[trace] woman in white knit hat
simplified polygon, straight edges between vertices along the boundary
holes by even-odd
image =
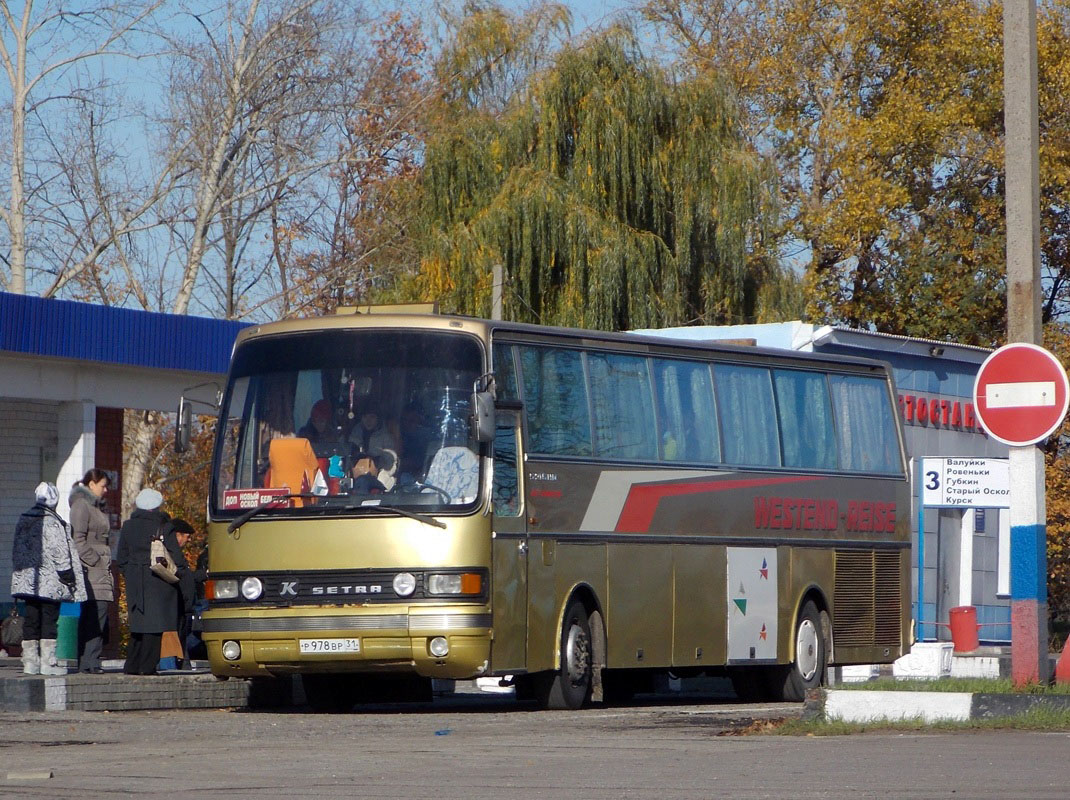
[[[35,505],[21,516],[16,526],[13,548],[13,572],[11,582],[11,594],[24,601],[27,609],[22,650],[23,672],[29,674],[59,675],[67,672],[57,664],[56,649],[59,611],[61,602],[84,602],[87,598],[79,556],[71,536],[71,528],[54,510],[60,496],[54,484],[41,482],[35,489]]]
[[[179,579],[184,579],[188,566],[177,540],[170,517],[160,509],[164,498],[156,489],[144,488],[135,498],[135,509],[122,526],[117,561],[124,575],[130,637],[124,667],[125,674],[155,675],[160,657],[162,633],[175,630],[179,614],[180,598],[178,584],[169,583],[150,570],[151,541],[159,535],[176,565]]]

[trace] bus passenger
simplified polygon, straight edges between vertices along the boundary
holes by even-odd
[[[298,432],[298,437],[307,439],[314,444],[318,442],[335,442],[341,439],[339,430],[332,422],[333,413],[330,402],[325,399],[320,399],[312,407],[308,421]]]
[[[373,456],[376,460],[376,465],[380,473],[379,480],[389,489],[393,487],[397,468],[397,459],[398,447],[393,435],[383,424],[376,406],[369,403],[362,410],[359,422],[350,433],[349,438],[361,452]]]
[[[356,454],[351,472],[352,480],[351,494],[361,495],[384,494],[388,489],[379,479],[380,472],[376,457],[364,452]]]

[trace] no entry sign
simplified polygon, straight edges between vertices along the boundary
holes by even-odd
[[[974,402],[978,418],[985,430],[998,441],[1014,446],[1030,445],[1045,439],[1058,428],[1066,414],[1070,397],[1070,388],[1064,368],[1055,356],[1043,348],[1028,343],[1012,343],[997,349],[982,364],[974,384]]]

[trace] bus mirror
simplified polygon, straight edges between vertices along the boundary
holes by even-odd
[[[192,405],[183,395],[179,400],[176,423],[174,449],[176,453],[183,453],[189,450],[190,445],[192,422]]]
[[[476,441],[483,443],[493,441],[495,433],[495,413],[493,393],[489,391],[473,392],[471,404],[472,412],[472,428]]]

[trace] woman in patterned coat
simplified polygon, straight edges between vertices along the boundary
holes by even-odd
[[[13,547],[13,572],[11,582],[11,595],[25,601],[27,609],[22,652],[23,672],[27,674],[59,675],[66,673],[66,669],[58,666],[55,655],[60,606],[61,602],[84,602],[87,596],[79,557],[71,536],[70,526],[54,511],[59,498],[56,486],[43,482],[36,487],[36,504],[20,517],[16,526]]]

